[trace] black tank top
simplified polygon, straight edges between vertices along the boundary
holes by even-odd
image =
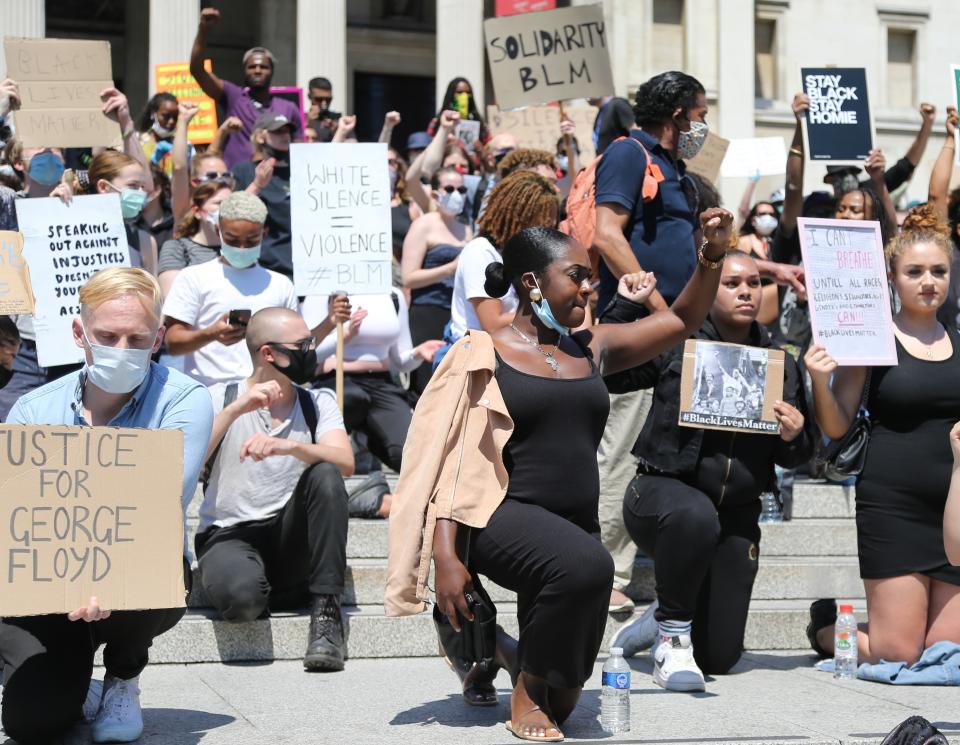
[[[496,378],[515,429],[504,449],[503,456],[509,479],[507,498],[539,505],[554,513],[576,521],[595,521],[599,494],[599,478],[596,455],[609,411],[609,400],[606,387],[595,364],[590,358],[591,372],[586,378],[560,379],[527,374],[512,367],[497,354]]]

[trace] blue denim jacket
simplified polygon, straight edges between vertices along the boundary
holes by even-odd
[[[211,434],[213,419],[213,408],[209,393],[205,387],[182,373],[152,362],[147,376],[118,414],[109,422],[108,426],[151,429],[178,429],[183,432],[184,460],[182,502],[184,511],[194,495]],[[83,368],[23,395],[14,405],[7,418],[8,424],[35,424],[91,426],[84,418],[82,399],[87,374]]]
[[[960,685],[960,644],[947,641],[941,641],[926,649],[919,660],[910,667],[904,662],[892,662],[882,661],[876,664],[861,664],[858,669],[858,678],[866,680],[896,685]]]

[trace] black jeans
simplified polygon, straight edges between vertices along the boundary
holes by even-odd
[[[409,316],[410,331],[412,344],[416,346],[426,341],[435,339],[442,340],[446,324],[451,320],[451,308],[437,305],[419,305],[415,304],[410,307]],[[432,364],[425,362],[410,373],[410,388],[409,395],[410,401],[414,405],[430,381],[433,372]]]
[[[89,623],[82,621],[71,622],[65,614],[5,618],[0,624],[0,656],[3,662],[4,683],[2,705],[2,722],[6,735],[23,744],[47,743],[65,733],[79,721],[93,671],[94,656],[97,649],[104,644],[104,664],[107,673],[119,679],[131,679],[140,674],[148,663],[148,652],[153,640],[176,625],[185,613],[185,608],[155,610],[115,611],[105,620]],[[185,577],[189,578],[189,568],[185,563]]]
[[[343,479],[336,467],[328,463],[318,463],[304,471],[290,499],[280,512],[264,520],[247,522],[223,528],[212,527],[196,537],[195,546],[204,588],[213,605],[226,621],[251,621],[261,616],[268,607],[276,609],[300,607],[313,595],[341,595],[344,587],[348,517],[347,494]]]
[[[761,507],[759,500],[719,508],[702,492],[675,478],[639,474],[627,488],[623,511],[625,525],[631,537],[644,552],[654,560],[656,590],[659,607],[655,615],[657,620],[692,621],[692,639],[695,659],[705,674],[725,674],[742,655],[744,634],[752,590],[758,568],[760,529],[757,522]]]
[[[521,669],[531,675],[544,678],[550,686],[567,689],[581,687],[591,675],[605,628],[613,576],[613,560],[601,543],[595,515],[591,524],[578,524],[537,505],[517,501],[506,497],[483,529],[471,529],[469,567],[503,587],[517,592],[519,630],[518,656]]]
[[[381,461],[399,473],[401,464],[402,452],[412,415],[406,396],[406,391],[394,382],[389,373],[347,373],[344,377],[344,421],[348,432],[361,431],[367,435],[369,450]],[[316,380],[317,387],[335,389],[335,376],[331,373]]]

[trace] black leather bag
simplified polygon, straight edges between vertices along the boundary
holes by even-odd
[[[880,745],[948,745],[948,741],[944,735],[926,719],[920,716],[911,716],[899,725],[885,737]]]
[[[843,481],[860,475],[864,467],[872,426],[865,408],[869,392],[871,375],[868,369],[860,406],[857,415],[848,431],[841,439],[833,441],[822,450],[818,458],[824,476],[831,481]]]
[[[496,608],[476,576],[473,576],[473,591],[466,593],[466,600],[474,615],[473,622],[460,617],[461,630],[459,633],[454,630],[446,615],[442,613],[436,604],[433,609],[433,617],[442,649],[449,659],[476,664],[485,672],[493,667],[496,647]]]

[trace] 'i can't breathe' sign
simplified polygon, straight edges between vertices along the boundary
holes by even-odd
[[[810,160],[831,163],[858,163],[865,160],[873,146],[873,124],[870,111],[865,68],[802,68],[803,90],[810,99],[810,107],[804,120],[804,130],[806,141],[806,151]]]

